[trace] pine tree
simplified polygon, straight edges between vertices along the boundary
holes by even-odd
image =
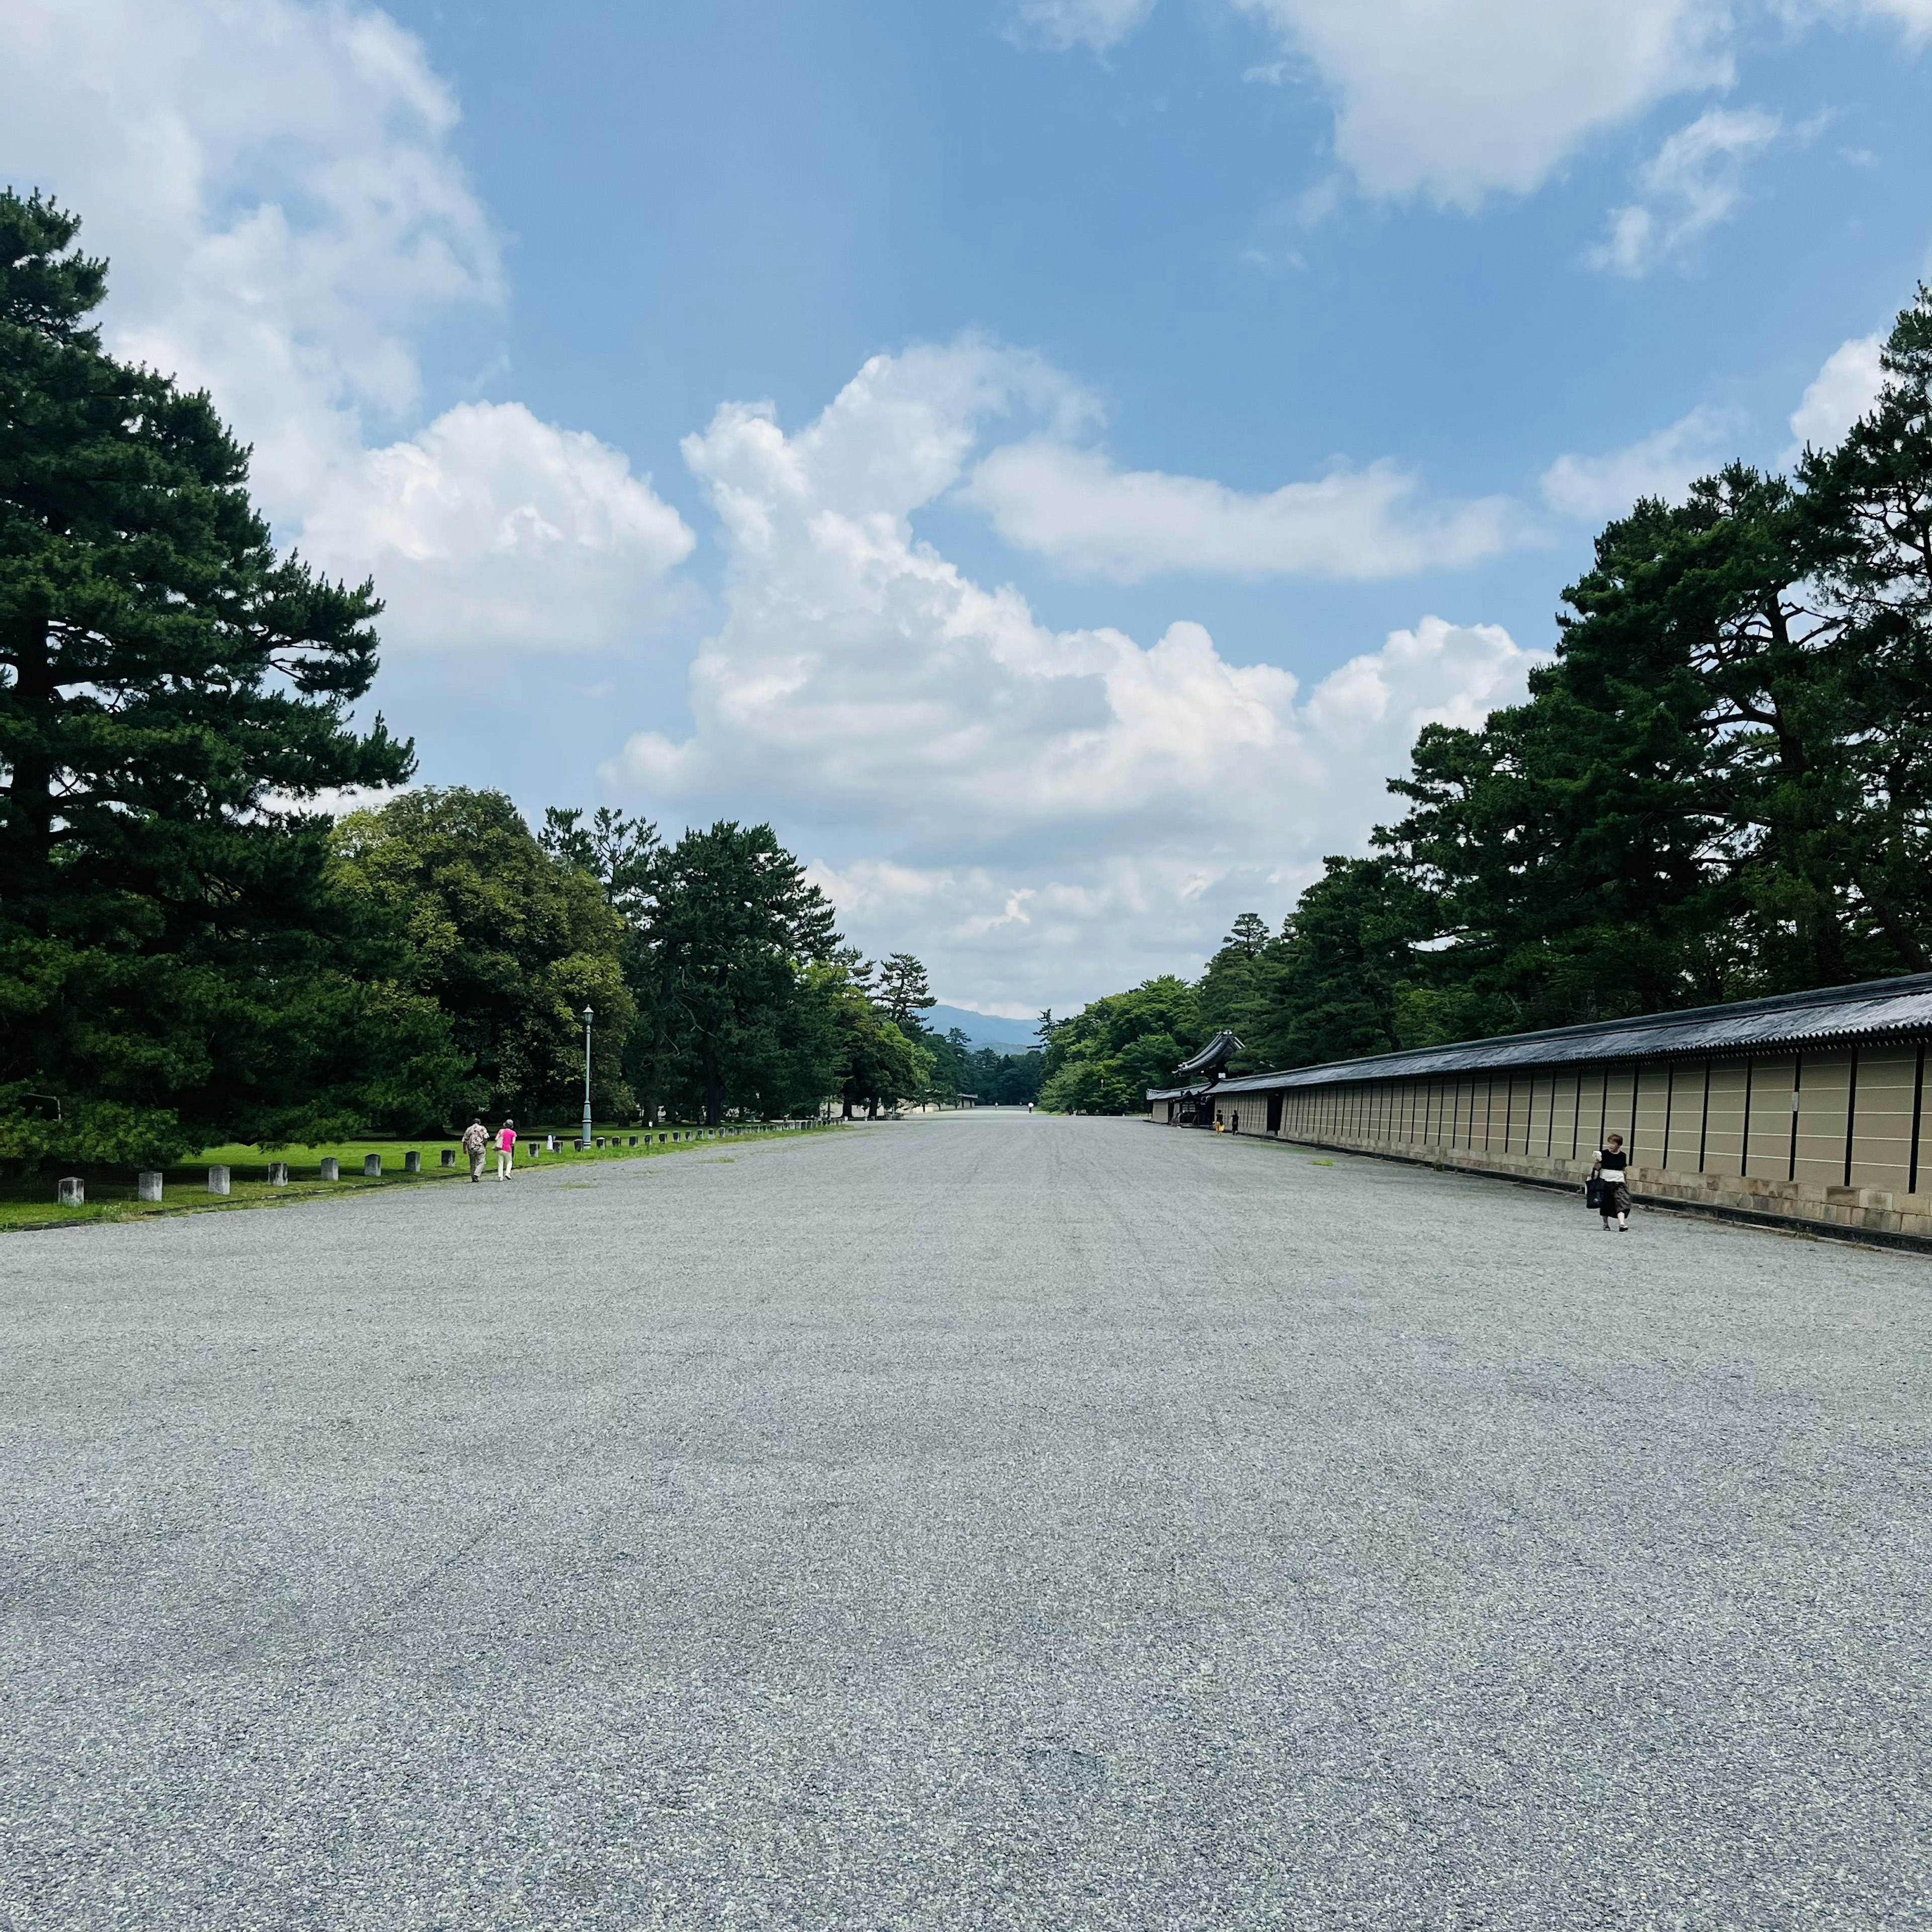
[[[808,968],[830,964],[841,944],[830,904],[767,825],[747,826],[724,820],[704,830],[690,830],[656,860],[655,896],[640,971],[639,1003],[666,1016],[665,1093],[717,1126],[731,1108],[776,1117],[814,1103],[831,1090],[838,1060],[832,1020],[823,1001],[814,997]]]
[[[930,990],[926,968],[915,956],[900,952],[890,955],[878,968],[878,1001],[888,1018],[900,1027],[922,1032],[918,1015],[938,1003]]]
[[[299,808],[325,788],[395,784],[411,770],[411,747],[351,724],[346,709],[368,689],[377,660],[374,590],[326,582],[296,558],[278,559],[247,493],[248,455],[219,420],[208,397],[106,355],[91,318],[106,293],[106,266],[74,250],[78,220],[49,202],[0,192],[0,1152],[28,1159],[159,1160],[214,1132],[261,1138],[349,1120],[368,1068],[358,1053],[380,1004],[340,964],[354,938],[328,904],[326,817]],[[416,1046],[434,1052],[428,1016],[411,1014]]]

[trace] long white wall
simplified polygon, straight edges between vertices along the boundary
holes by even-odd
[[[1632,1155],[1632,1193],[1643,1198],[1932,1240],[1932,1147],[1920,1148],[1924,1096],[1924,1045],[1907,1042],[1805,1054],[1790,1053],[1404,1079],[1368,1079],[1216,1095],[1216,1124],[1226,1130],[1530,1178],[1581,1183],[1604,1136],[1620,1130]],[[1159,1102],[1152,1118],[1166,1120],[1166,1103]]]

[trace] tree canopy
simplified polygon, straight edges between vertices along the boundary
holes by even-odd
[[[582,1072],[582,1012],[592,1009],[593,1103],[606,1115],[663,1108],[708,1118],[808,1111],[842,1092],[876,1107],[928,1089],[933,1067],[916,1016],[933,1003],[920,962],[895,952],[872,980],[840,967],[832,908],[769,827],[722,821],[666,844],[650,824],[613,810],[551,809],[535,833],[502,792],[451,787],[398,791],[414,774],[412,748],[351,716],[376,674],[380,604],[372,585],[333,583],[275,548],[248,493],[248,459],[205,395],[107,355],[92,319],[106,292],[106,266],[76,249],[77,220],[44,198],[0,193],[0,1158],[152,1165],[219,1137],[262,1142],[448,1126],[469,1112],[571,1114]],[[346,789],[394,795],[335,820],[324,798]]]
[[[1151,979],[1131,991],[1095,1000],[1076,1016],[1054,1023],[1044,1051],[1040,1102],[1048,1111],[1108,1113],[1142,1111],[1147,1088],[1166,1084],[1175,1066],[1204,1042],[1197,990],[1173,975]]]
[[[592,874],[547,851],[502,793],[424,788],[343,819],[334,832],[334,884],[345,896],[364,905],[399,946],[408,985],[445,1014],[466,1072],[445,1091],[424,1094],[393,1124],[416,1131],[472,1109],[527,1119],[580,1087],[584,1008],[592,1008],[592,1102],[606,1116],[628,1114],[633,1100],[623,1076],[623,1052],[637,1010],[621,964],[624,924]]]
[[[1427,726],[1391,790],[1407,809],[1373,833],[1367,856],[1330,856],[1274,934],[1257,914],[1242,915],[1196,988],[1201,1025],[1232,1027],[1247,1048],[1241,1066],[1294,1066],[1530,1028],[1573,1024],[1932,969],[1932,293],[1922,287],[1884,344],[1882,392],[1834,448],[1807,450],[1789,478],[1733,464],[1692,484],[1680,502],[1644,500],[1597,538],[1591,568],[1564,592],[1553,660],[1532,674],[1526,701],[1494,711],[1478,728]],[[1062,1022],[1053,1036],[1068,1042],[1046,1089],[1058,1105],[1125,1105],[1130,1060],[1096,1052]]]
[[[78,220],[50,202],[0,191],[0,1094],[5,1153],[24,1158],[161,1160],[217,1129],[256,1138],[324,1131],[358,1113],[396,1048],[385,1028],[403,1023],[403,1055],[436,1052],[432,1016],[370,997],[354,934],[327,902],[328,817],[302,808],[328,788],[396,784],[411,771],[411,748],[348,718],[376,670],[374,590],[327,582],[295,557],[278,557],[247,493],[248,460],[203,394],[107,356],[90,319],[106,294],[106,265],[74,250]]]

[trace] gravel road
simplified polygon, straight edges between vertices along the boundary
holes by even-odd
[[[1889,1928],[1932,1926],[1928,1685],[1932,1262],[1650,1214],[1608,1237],[1574,1200],[1475,1179],[1124,1122],[980,1113],[597,1168],[0,1240],[0,1925],[38,1932],[694,1928]]]

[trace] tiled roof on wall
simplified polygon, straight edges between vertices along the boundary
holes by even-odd
[[[1932,974],[1922,974],[1670,1013],[1468,1042],[1231,1079],[1219,1084],[1217,1094],[1274,1090],[1369,1079],[1428,1078],[1462,1072],[1570,1065],[1586,1062],[1738,1054],[1783,1048],[1797,1049],[1870,1039],[1932,1035]]]

